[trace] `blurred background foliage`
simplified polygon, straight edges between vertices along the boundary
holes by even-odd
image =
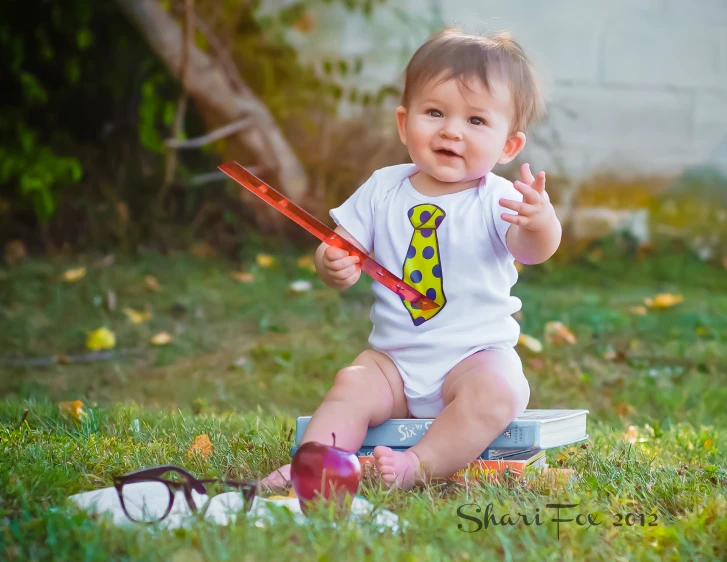
[[[241,202],[238,190],[217,178],[204,179],[222,160],[228,147],[225,138],[195,150],[180,151],[173,183],[161,204],[156,203],[163,184],[166,139],[170,138],[181,86],[114,2],[36,0],[28,3],[5,2],[0,5],[0,49],[8,55],[0,58],[0,74],[4,82],[0,120],[0,236],[5,242],[21,240],[30,252],[55,252],[60,250],[133,251],[141,244],[163,249],[180,248],[202,237],[234,256],[247,236],[255,238],[254,218]],[[253,16],[261,1],[194,0],[196,47],[213,57],[229,56],[247,85],[273,115],[302,164],[313,186],[310,205],[321,207],[360,180],[366,152],[381,151],[381,143],[366,132],[364,124],[336,124],[337,105],[342,98],[365,109],[380,104],[387,95],[399,95],[396,89],[384,88],[376,95],[343,89],[327,76],[361,72],[362,61],[326,60],[323,76],[298,62],[295,50],[285,43],[282,30],[293,25],[305,30],[305,2],[293,2],[274,16],[258,20]],[[208,128],[204,108],[192,108],[186,113],[181,138],[203,135]],[[331,0],[370,15],[379,0]],[[182,25],[184,1],[165,0],[158,3]]]

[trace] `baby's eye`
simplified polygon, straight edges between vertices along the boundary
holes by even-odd
[[[484,120],[478,117],[471,117],[470,120],[471,123],[475,125],[485,125],[486,123]]]
[[[439,110],[435,109],[431,109],[427,111],[427,114],[433,117],[440,117],[443,115],[442,114]]]

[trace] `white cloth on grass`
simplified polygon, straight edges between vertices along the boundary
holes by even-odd
[[[205,514],[205,519],[224,525],[234,522],[239,514],[248,518],[256,518],[255,526],[262,527],[275,523],[276,513],[283,509],[291,515],[298,524],[305,524],[307,517],[302,512],[297,498],[269,499],[255,496],[248,512],[243,512],[244,502],[237,492],[226,492],[213,497]],[[132,521],[125,515],[115,488],[109,487],[93,491],[79,493],[68,497],[79,507],[91,513],[102,514],[107,513],[111,515],[115,525],[133,524],[144,525]],[[356,522],[371,520],[380,532],[389,529],[395,533],[399,531],[399,519],[397,515],[387,510],[377,509],[367,500],[360,496],[354,496],[351,506],[351,514]],[[176,491],[171,511],[165,519],[157,524],[161,527],[171,529],[188,526],[193,520],[191,511],[182,491]],[[162,511],[168,504],[168,492],[162,490],[152,482],[146,489],[139,483],[135,488],[136,501],[152,508],[157,507]],[[206,502],[207,497],[192,490],[197,506]],[[125,491],[124,496],[126,502],[132,500]]]

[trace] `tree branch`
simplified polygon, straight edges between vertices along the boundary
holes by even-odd
[[[242,131],[250,127],[253,123],[253,119],[248,116],[240,120],[221,127],[202,136],[185,140],[173,138],[167,139],[165,142],[166,145],[177,149],[185,149],[198,148]]]
[[[194,37],[194,0],[184,0],[184,39],[182,47],[182,56],[180,72],[180,82],[184,85],[189,64],[189,53]],[[167,150],[164,180],[158,195],[156,206],[157,211],[160,211],[169,189],[173,181],[177,165],[177,153],[175,147],[169,147]],[[188,95],[186,90],[183,86],[179,97],[176,109],[175,118],[172,130],[172,138],[178,138],[183,128],[184,119],[186,112]]]

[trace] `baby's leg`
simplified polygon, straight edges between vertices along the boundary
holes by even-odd
[[[383,480],[391,485],[406,489],[418,484],[426,483],[430,478],[446,478],[464,467],[482,453],[485,449],[527,406],[530,393],[528,383],[523,374],[521,363],[514,349],[481,351],[463,360],[448,373],[442,388],[442,395],[445,407],[418,443],[403,453],[393,451],[387,447],[376,447],[374,452]]]
[[[376,426],[393,417],[408,417],[408,409],[402,380],[397,368],[388,356],[375,350],[365,350],[351,364],[337,373],[333,386],[326,396],[323,402],[312,416],[299,445],[313,441],[333,445],[332,432],[336,435],[335,446],[356,452],[361,446],[369,426]],[[287,464],[272,473],[260,483],[272,488],[283,487],[290,478],[290,465]]]

